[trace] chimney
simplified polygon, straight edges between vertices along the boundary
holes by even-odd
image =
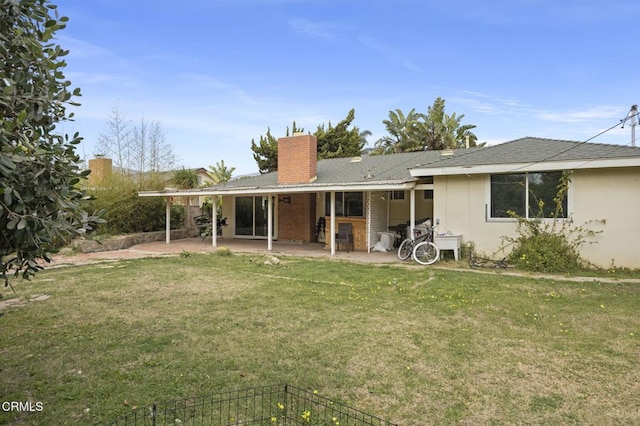
[[[96,158],[89,160],[88,165],[89,169],[91,172],[88,177],[88,183],[90,187],[99,187],[104,186],[107,180],[111,177],[112,173],[112,160],[101,155],[96,155]]]
[[[317,177],[317,140],[315,136],[301,133],[295,133],[290,137],[283,137],[278,139],[278,184],[297,184],[313,182]]]

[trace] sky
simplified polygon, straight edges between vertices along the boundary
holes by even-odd
[[[69,17],[68,27],[57,33],[57,44],[70,51],[64,76],[82,91],[81,106],[70,108],[75,117],[60,128],[65,133],[79,132],[85,138],[77,152],[86,160],[97,154],[96,142],[100,136],[109,133],[107,124],[114,107],[133,124],[158,121],[180,165],[189,168],[207,167],[223,160],[226,166],[236,168],[234,176],[258,172],[249,146],[269,129],[274,137],[283,136],[292,123],[314,133],[318,125],[339,122],[354,107],[356,127],[371,131],[368,146],[386,134],[383,122],[392,110],[425,112],[438,96],[446,100],[446,113],[465,114],[461,124],[472,124],[479,141],[496,144],[527,136],[584,141],[610,129],[590,142],[631,145],[631,127],[620,125],[632,106],[640,102],[640,3],[636,0],[462,0],[451,2],[432,0],[55,0],[60,15]]]

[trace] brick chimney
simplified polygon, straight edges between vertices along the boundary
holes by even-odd
[[[315,136],[301,133],[296,133],[290,137],[283,137],[278,139],[278,184],[295,184],[308,183],[314,181],[317,177],[317,141]]]
[[[105,185],[107,180],[111,177],[112,173],[112,160],[103,156],[96,155],[96,158],[88,160],[88,166],[91,171],[88,177],[88,183],[90,187],[100,187]]]

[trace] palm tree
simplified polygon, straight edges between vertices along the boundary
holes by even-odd
[[[199,181],[197,173],[192,169],[185,169],[184,167],[181,169],[175,170],[171,179],[171,183],[177,187],[177,189],[191,189],[199,187]],[[191,211],[190,206],[191,197],[183,197],[183,201],[186,206],[185,211],[185,219],[187,225],[191,223]]]
[[[224,159],[219,162],[216,162],[216,166],[210,165],[207,173],[213,181],[215,185],[222,183],[228,182],[231,178],[234,171],[235,171],[235,167],[228,168],[224,163]]]
[[[428,109],[426,114],[418,113],[413,108],[406,116],[398,109],[389,112],[389,119],[383,121],[386,127],[388,134],[376,141],[372,154],[383,154],[427,150],[437,150],[461,148],[465,148],[468,138],[469,146],[477,146],[477,136],[471,131],[476,125],[461,125],[464,114],[458,115],[454,112],[451,116],[445,113],[445,100],[438,97]]]
[[[389,119],[383,121],[389,135],[384,136],[377,141],[374,146],[374,154],[385,154],[415,151],[420,149],[420,142],[418,129],[419,127],[419,121],[422,115],[418,113],[413,109],[406,115],[399,109],[389,112]]]

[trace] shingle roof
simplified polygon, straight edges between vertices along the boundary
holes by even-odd
[[[431,161],[432,157],[438,157],[441,153],[434,151],[421,151],[408,153],[350,158],[327,159],[318,161],[317,178],[314,182],[305,184],[305,186],[325,186],[345,184],[381,184],[381,185],[414,181],[417,179],[410,175],[409,169],[423,163]],[[252,186],[258,187],[277,186],[277,172],[271,172],[265,174],[231,181],[215,188],[238,188]]]
[[[360,159],[348,158],[329,159],[318,161],[317,178],[314,182],[297,185],[311,188],[315,187],[347,185],[392,185],[415,181],[417,178],[411,176],[410,169],[417,168],[439,168],[510,164],[606,159],[640,158],[640,148],[627,146],[587,143],[572,141],[527,137],[496,145],[448,151],[425,151],[375,156],[365,156]],[[257,187],[255,188],[277,187],[277,171],[232,181],[214,187],[223,190],[232,190],[238,188]]]
[[[512,141],[490,146],[465,150],[454,150],[453,155],[435,157],[421,164],[421,168],[439,167],[437,168],[507,164],[570,161],[635,158],[640,158],[640,148],[617,145],[578,142],[573,141],[526,137]]]

